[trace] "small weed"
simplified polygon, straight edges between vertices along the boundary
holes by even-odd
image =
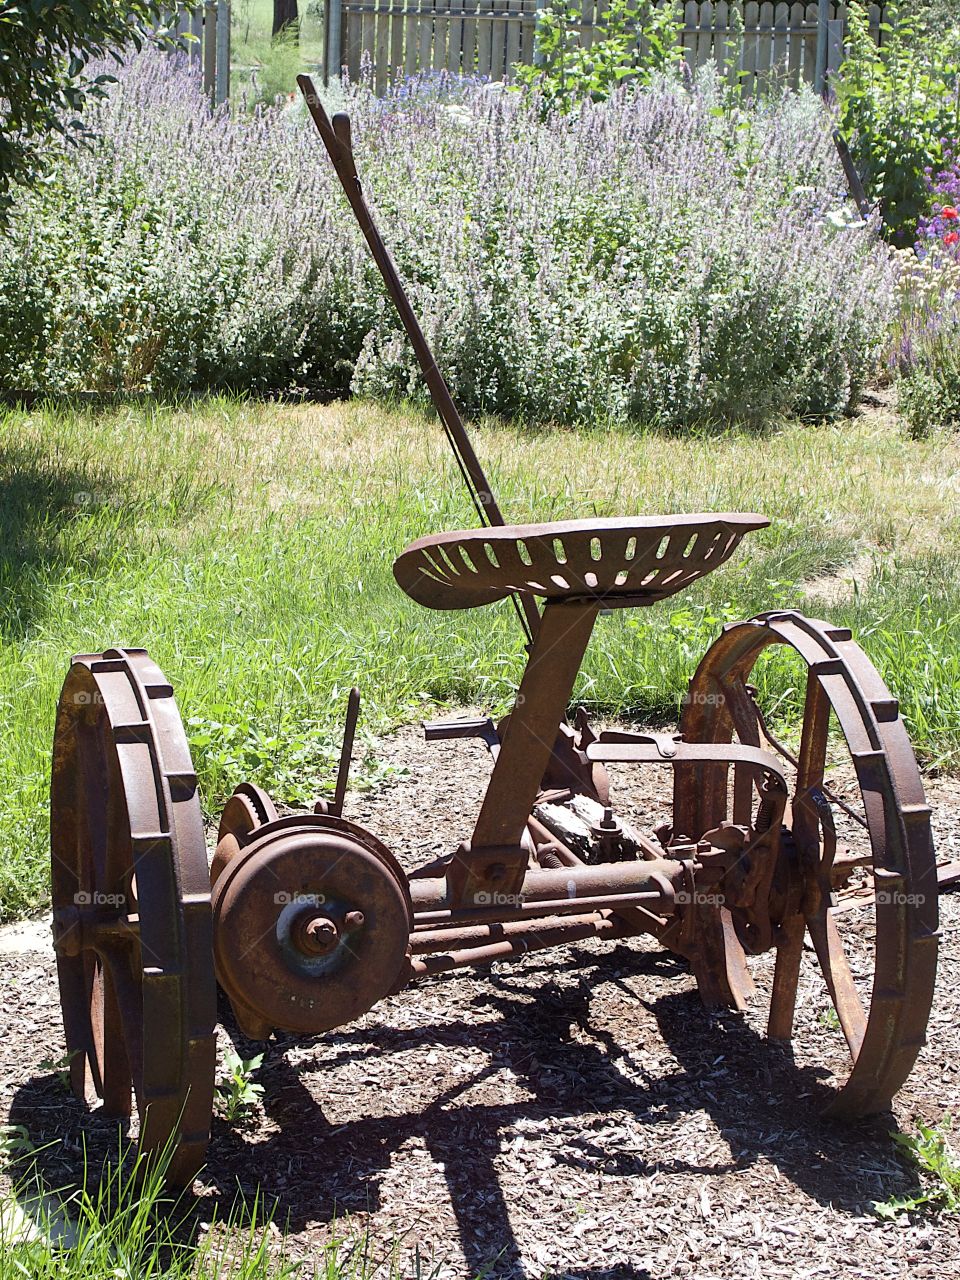
[[[51,1057],[43,1059],[39,1064],[39,1070],[56,1074],[61,1087],[65,1092],[70,1090],[70,1065],[78,1050],[65,1054],[56,1059]]]
[[[920,1212],[960,1212],[960,1161],[947,1142],[946,1133],[952,1126],[952,1117],[946,1116],[938,1125],[928,1126],[917,1120],[917,1135],[894,1131],[890,1136],[921,1175],[919,1186],[902,1196],[892,1196],[887,1200],[874,1203],[873,1210],[881,1218],[897,1218],[901,1213]]]
[[[32,1153],[34,1149],[27,1130],[23,1125],[0,1125],[0,1168],[14,1162],[23,1156]]]
[[[828,1028],[836,1030],[840,1029],[840,1023],[838,1015],[835,1009],[829,1005],[819,1016],[819,1020],[821,1024]]]
[[[216,1089],[222,1117],[228,1123],[234,1123],[244,1119],[257,1104],[264,1091],[263,1086],[252,1080],[252,1075],[262,1064],[264,1055],[260,1054],[250,1059],[244,1060],[232,1050],[228,1049],[225,1054],[225,1065],[229,1076]]]

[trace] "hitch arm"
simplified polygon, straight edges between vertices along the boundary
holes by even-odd
[[[349,117],[344,113],[335,114],[331,124],[310,76],[298,75],[297,82],[365,239],[412,345],[452,451],[482,523],[489,526],[506,524],[449,390],[407,296],[391,256],[374,222],[364,196],[353,155]],[[511,597],[529,642],[536,634],[541,619],[535,600],[528,594],[517,592]]]

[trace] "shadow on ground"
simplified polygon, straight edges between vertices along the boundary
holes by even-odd
[[[611,1176],[691,1175],[709,1181],[765,1158],[816,1202],[850,1214],[861,1212],[866,1201],[900,1192],[911,1182],[905,1169],[890,1160],[890,1115],[848,1126],[818,1120],[818,1104],[828,1096],[817,1071],[796,1069],[789,1053],[760,1039],[738,1015],[707,1013],[694,992],[668,994],[647,1003],[662,1033],[665,1057],[676,1069],[652,1078],[589,1019],[591,991],[601,982],[615,982],[642,1004],[625,980],[639,976],[664,977],[682,968],[668,952],[637,952],[621,945],[605,956],[583,953],[576,983],[556,984],[550,962],[525,968],[522,975],[497,971],[463,997],[489,1016],[484,1023],[383,1030],[375,1035],[378,1054],[424,1045],[454,1053],[465,1044],[486,1051],[490,1066],[461,1076],[424,1109],[332,1124],[301,1077],[317,1073],[316,1061],[289,1062],[282,1050],[298,1041],[283,1038],[269,1049],[261,1073],[269,1133],[248,1134],[216,1120],[205,1181],[213,1186],[223,1215],[241,1194],[251,1200],[259,1187],[277,1222],[295,1233],[374,1212],[381,1206],[380,1185],[396,1151],[415,1138],[443,1170],[462,1250],[472,1273],[531,1280],[543,1272],[526,1270],[496,1169],[504,1129],[525,1118],[585,1117],[584,1131],[568,1140],[560,1162]],[[9,1121],[26,1126],[37,1146],[52,1135],[46,1127],[56,1111],[57,1133],[70,1128],[66,1141],[38,1157],[38,1170],[48,1187],[82,1178],[84,1134],[89,1168],[98,1168],[100,1153],[116,1152],[116,1128],[64,1100],[53,1077],[33,1079],[18,1091]],[[590,1131],[599,1116],[624,1112],[642,1124],[667,1126],[703,1109],[710,1114],[727,1152],[707,1162],[660,1153],[654,1131],[646,1153],[608,1151]],[[463,1096],[506,1063],[533,1095],[530,1102],[474,1103]],[[349,1032],[325,1038],[327,1067],[361,1059],[370,1053],[371,1033]],[[560,1272],[572,1280],[629,1280],[648,1276],[646,1270],[620,1267]],[[242,1039],[224,1010],[225,1024],[243,1057],[262,1049]],[[209,1221],[213,1207],[209,1195],[195,1202],[195,1217]],[[573,1027],[589,1029],[593,1044],[572,1038]]]
[[[64,540],[65,527],[71,522],[84,517],[107,493],[111,499],[111,525],[132,525],[137,515],[132,503],[119,501],[122,489],[103,474],[92,479],[89,471],[42,457],[38,450],[16,446],[0,447],[0,632],[17,639],[27,633],[45,610],[48,597],[59,588],[61,577],[68,568],[95,572],[97,555],[93,549],[82,566],[77,565],[77,546]]]

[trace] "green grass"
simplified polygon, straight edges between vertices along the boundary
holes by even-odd
[[[270,1223],[270,1207],[256,1197],[249,1203],[239,1193],[224,1213],[208,1198],[166,1190],[162,1177],[163,1161],[149,1165],[122,1156],[96,1169],[87,1167],[83,1187],[53,1188],[43,1173],[44,1149],[34,1150],[24,1134],[8,1127],[0,1131],[0,1159],[8,1184],[0,1194],[0,1280],[104,1280],[104,1276],[142,1280],[341,1280],[400,1280],[411,1275],[432,1280],[438,1269],[422,1263],[416,1253],[402,1265],[403,1240],[375,1241],[346,1221],[335,1225],[328,1242],[309,1261],[292,1259],[282,1232]]]
[[[459,613],[426,612],[407,599],[392,581],[391,560],[416,535],[476,523],[432,417],[363,403],[296,407],[214,400],[179,409],[145,404],[102,412],[8,411],[0,420],[0,908],[9,917],[43,903],[47,893],[47,795],[50,742],[57,696],[71,653],[144,644],[173,683],[189,730],[206,809],[213,814],[241,778],[257,781],[281,800],[304,801],[331,784],[346,690],[359,683],[367,733],[418,717],[426,705],[472,703],[503,710],[522,668],[521,636],[508,605]],[[607,714],[659,720],[674,717],[691,671],[723,622],[767,608],[797,606],[851,625],[901,700],[924,760],[948,767],[960,760],[960,521],[957,499],[958,445],[953,439],[909,440],[889,421],[866,419],[834,427],[787,427],[772,436],[677,438],[621,432],[540,432],[490,425],[474,433],[508,517],[517,520],[694,509],[759,509],[774,518],[772,529],[751,537],[731,565],[655,609],[617,613],[600,621],[578,687],[578,699]],[[804,590],[867,554],[877,569],[857,595],[834,606]],[[789,664],[773,663],[767,683],[786,717],[801,706]],[[376,781],[376,761],[367,756],[360,773]]]

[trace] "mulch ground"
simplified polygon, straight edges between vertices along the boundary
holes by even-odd
[[[869,1204],[909,1190],[917,1179],[888,1136],[892,1128],[960,1111],[960,992],[954,979],[960,944],[960,892],[942,898],[943,948],[928,1042],[892,1113],[850,1125],[818,1119],[818,1107],[844,1055],[815,965],[806,957],[793,1053],[763,1039],[765,959],[756,965],[762,998],[744,1015],[706,1013],[685,964],[645,939],[588,944],[530,955],[519,963],[432,978],[385,1001],[349,1028],[304,1042],[282,1037],[269,1044],[259,1078],[265,1093],[256,1115],[238,1127],[216,1120],[207,1166],[196,1188],[195,1219],[204,1222],[259,1186],[288,1232],[292,1256],[318,1261],[330,1239],[359,1240],[368,1229],[374,1270],[388,1273],[392,1253],[402,1275],[627,1280],[632,1277],[940,1277],[960,1270],[960,1222],[956,1217],[880,1222]],[[78,1176],[84,1139],[92,1155],[115,1144],[115,1128],[68,1097],[46,1061],[64,1053],[54,963],[42,927],[0,933],[0,1113],[4,1122],[26,1125],[35,1144],[58,1140],[42,1157],[52,1186]],[[489,765],[476,741],[428,745],[410,728],[379,744],[378,756],[406,773],[376,795],[349,797],[347,815],[379,834],[409,868],[432,859],[469,833]],[[648,829],[667,818],[665,780],[657,769],[616,776],[618,807]],[[960,789],[954,781],[930,782],[940,856],[960,857]],[[855,974],[868,973],[870,935],[853,912],[846,923]],[[233,1040],[244,1057],[262,1049],[241,1039],[225,1006],[223,1044]]]

